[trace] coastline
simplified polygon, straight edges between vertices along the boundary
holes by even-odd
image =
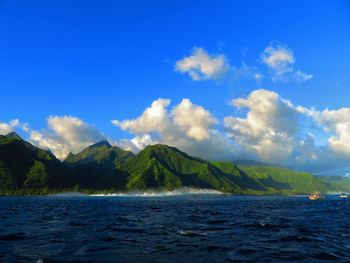
[[[32,190],[20,189],[12,191],[0,192],[0,196],[97,196],[146,196],[166,196],[189,195],[219,195],[242,196],[306,196],[310,194],[305,192],[285,191],[249,191],[229,192],[225,192],[214,189],[187,187],[179,187],[181,188],[169,189],[162,188],[136,189],[125,189],[121,190],[113,189],[78,189],[74,188],[58,189],[42,189],[34,191]],[[327,192],[326,195],[335,195],[340,194],[337,192]]]

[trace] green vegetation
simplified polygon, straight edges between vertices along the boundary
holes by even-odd
[[[4,163],[0,161],[0,191],[5,191],[9,189],[14,189],[15,187],[15,183],[11,174]]]
[[[16,133],[11,133],[5,136],[0,136],[0,189],[1,193],[14,193],[22,191],[30,193],[33,192],[45,192],[47,188],[62,188],[72,186],[72,177],[68,170],[52,153],[38,148],[23,140]]]
[[[111,162],[117,165],[122,164],[125,160],[134,155],[132,152],[124,150],[112,145],[106,141],[102,141],[88,147],[78,154],[74,154],[70,153],[67,157],[64,162],[69,166],[74,167],[84,164],[89,163],[94,161],[98,163]]]
[[[46,172],[45,167],[41,162],[37,161],[35,161],[33,166],[29,171],[24,182],[24,186],[25,188],[34,189],[39,189],[43,188],[47,185],[48,177]]]
[[[250,191],[248,190],[255,191],[267,191],[266,187],[257,180],[247,175],[246,173],[231,162],[212,162],[212,164],[219,168],[222,172],[224,172],[226,177],[227,177],[238,186],[243,190]]]
[[[129,179],[128,188],[139,188],[143,189],[150,188],[159,188],[174,189],[182,186],[202,188],[210,188],[227,192],[239,192],[240,188],[231,179],[232,176],[224,174],[218,167],[207,161],[187,155],[186,153],[182,152],[175,148],[164,145],[147,146],[147,147],[137,155],[126,161],[122,168],[130,174],[128,178]],[[235,173],[239,173],[238,169],[234,167]]]
[[[329,191],[338,192],[350,192],[350,178],[342,176],[317,176],[317,177],[321,182],[325,183],[328,187]]]
[[[120,169],[120,166],[124,164],[127,159],[131,158],[134,154],[130,152],[111,145],[107,141],[103,141],[88,147],[81,152],[75,155],[71,153],[69,154],[64,162],[74,176],[74,185],[78,185],[82,189],[92,188],[93,189],[106,189],[110,188],[117,189],[124,189],[127,182],[127,175],[126,171]]]
[[[312,174],[294,171],[286,168],[277,167],[273,166],[261,165],[263,166],[243,166],[239,167],[250,177],[253,178],[265,186],[268,190],[273,191],[281,191],[285,193],[297,194],[310,193],[315,191],[319,191],[325,193],[328,191],[327,185],[322,182],[312,175]]]
[[[231,162],[213,162],[190,156],[176,148],[160,144],[147,147],[136,155],[130,152],[111,145],[106,140],[88,147],[78,154],[69,154],[62,164],[52,153],[38,148],[23,140],[15,132],[5,136],[0,136],[0,194],[21,194],[19,195],[57,193],[65,191],[72,191],[86,193],[105,193],[121,191],[153,189],[160,190],[170,190],[181,187],[205,188],[218,190],[229,193],[262,195],[263,194],[307,194],[314,191],[350,191],[350,179],[343,177],[317,177],[307,173],[303,173],[284,168],[272,166],[251,161],[240,160],[235,164]]]

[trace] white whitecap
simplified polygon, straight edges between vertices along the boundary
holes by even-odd
[[[169,196],[190,195],[221,195],[225,193],[216,190],[210,189],[202,189],[186,187],[181,187],[183,188],[179,188],[169,191],[157,191],[153,190],[141,191],[137,191],[123,192],[104,194],[92,194],[89,196],[97,196],[101,197],[110,196],[139,197],[156,197]]]

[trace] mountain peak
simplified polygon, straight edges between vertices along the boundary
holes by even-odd
[[[67,159],[73,158],[74,156],[75,155],[71,152],[70,151],[66,158]]]
[[[17,133],[13,131],[14,132],[11,132],[4,136],[8,138],[13,138],[18,140],[22,140],[22,139]]]
[[[163,144],[156,144],[152,145],[149,145],[144,148],[138,155],[139,156],[145,156],[145,157],[150,159],[155,157],[158,158],[164,159],[169,158],[176,156],[183,158],[186,158],[195,159],[195,157],[192,157],[185,153],[175,147],[170,146]]]
[[[96,143],[89,146],[89,148],[94,148],[106,146],[107,148],[111,148],[112,146],[107,140],[103,140],[101,141]]]
[[[178,152],[178,149],[174,147],[169,146],[164,144],[155,144],[151,145],[148,145],[144,148],[147,149],[155,151],[163,149],[170,150],[177,150]]]
[[[140,152],[143,154],[161,154],[167,152],[172,152],[176,149],[169,146],[162,144],[156,144],[152,145],[148,145]]]

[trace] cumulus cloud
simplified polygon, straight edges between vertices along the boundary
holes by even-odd
[[[14,129],[20,125],[20,123],[18,119],[14,119],[7,123],[5,122],[0,122],[0,135],[5,135],[13,131],[14,131]]]
[[[0,135],[5,135],[9,133],[14,131],[19,128],[26,132],[30,131],[29,130],[29,124],[27,123],[22,123],[18,120],[20,119],[14,119],[8,122],[0,122]]]
[[[33,130],[30,132],[30,136],[29,140],[35,145],[44,149],[48,149],[54,153],[61,160],[65,158],[69,152],[77,153],[92,144],[105,139],[105,137],[97,130],[94,127],[87,124],[84,121],[77,117],[69,116],[52,116],[48,118],[48,130],[38,131]]]
[[[269,68],[272,74],[273,81],[289,82],[287,81],[303,82],[312,79],[314,75],[304,73],[294,68],[295,60],[294,54],[289,48],[278,45],[271,44],[266,48],[261,55],[262,62]]]
[[[226,58],[223,54],[215,55],[211,55],[206,52],[203,48],[193,48],[191,55],[180,60],[176,62],[175,70],[181,73],[188,73],[191,78],[196,81],[201,80],[214,79],[218,79],[222,77],[222,76],[226,74],[230,66]]]
[[[260,89],[252,92],[245,98],[237,98],[233,100],[231,104],[238,109],[243,109],[246,113],[245,117],[229,116],[224,119],[224,127],[240,155],[270,163],[274,163],[308,171],[321,171],[350,166],[350,108],[343,108],[335,110],[326,109],[322,111],[318,111],[312,108],[311,109],[300,106],[296,107],[289,101],[282,98],[276,92]],[[311,127],[315,123],[324,131],[327,138],[326,143],[318,144],[316,142],[317,138],[304,127]]]
[[[261,63],[258,65],[249,65],[242,61],[240,66],[229,64],[227,56],[223,54],[214,55],[209,53],[203,48],[196,47],[192,49],[192,53],[188,56],[176,62],[175,66],[175,70],[180,73],[187,74],[195,81],[213,79],[217,80],[227,75],[226,80],[235,84],[241,79],[250,80],[254,80],[256,83],[261,84],[262,80],[271,77],[273,82],[289,83],[287,82],[301,83],[309,80],[313,78],[313,75],[305,73],[295,67],[296,61],[293,51],[286,46],[276,43],[270,43],[260,55],[260,61],[267,67],[261,67]]]
[[[221,123],[209,110],[186,99],[171,107],[171,101],[167,99],[157,99],[137,117],[133,119],[121,120],[113,120],[112,124],[133,135],[132,139],[124,139],[110,142],[113,144],[136,153],[148,145],[159,143],[174,146],[192,155],[207,159],[217,160],[253,159],[275,164],[284,165],[299,169],[310,171],[321,171],[350,166],[350,108],[330,109],[318,110],[301,106],[295,107],[293,103],[281,97],[278,93],[263,89],[253,91],[245,97],[231,99],[231,104],[235,109],[235,114],[225,117]],[[64,159],[69,152],[77,153],[93,143],[106,139],[104,135],[95,128],[77,117],[69,116],[50,116],[47,121],[48,128],[41,130],[30,130],[29,125],[16,119],[6,123],[0,123],[0,134],[6,134],[17,128],[29,131],[29,141],[39,147],[51,150],[60,160]],[[316,132],[311,135],[310,131]]]
[[[286,162],[290,157],[294,149],[295,140],[298,130],[298,114],[289,101],[281,99],[277,93],[270,91],[261,89],[252,92],[247,98],[240,98],[232,100],[232,105],[238,108],[246,108],[248,111],[246,118],[242,118],[230,116],[224,119],[224,125],[228,134],[233,141],[241,147],[255,154],[259,159],[270,162]]]
[[[235,114],[225,117],[222,123],[214,117],[209,110],[186,99],[171,107],[171,101],[167,99],[157,99],[137,117],[133,119],[121,120],[113,120],[112,124],[133,135],[132,139],[124,139],[110,142],[113,144],[136,153],[148,145],[160,143],[174,146],[192,155],[206,159],[217,160],[253,159],[309,171],[323,171],[350,166],[350,108],[330,109],[319,110],[300,106],[296,107],[289,101],[281,97],[278,93],[263,89],[252,91],[247,97],[234,98],[230,103],[235,109]],[[92,144],[105,139],[104,135],[92,126],[85,123],[81,118],[70,116],[52,116],[47,119],[48,128],[41,130],[30,130],[28,124],[15,119],[7,123],[0,123],[0,133],[5,134],[19,128],[29,131],[30,136],[29,141],[39,147],[51,150],[59,159],[63,160],[69,152],[77,153]],[[309,126],[321,139],[310,133]]]
[[[350,134],[350,109],[341,109],[334,111],[325,110],[321,112],[301,107],[296,107],[289,101],[281,97],[278,93],[263,89],[252,91],[247,97],[236,98],[231,101],[231,105],[238,109],[237,114],[224,118],[223,125],[204,107],[194,104],[189,99],[185,99],[170,109],[170,100],[160,99],[155,101],[147,108],[137,118],[119,121],[111,121],[114,125],[134,135],[134,138],[117,141],[117,146],[136,152],[140,151],[147,145],[159,143],[174,146],[192,155],[215,160],[255,159],[269,163],[283,165],[310,171],[317,171],[350,165],[350,138],[346,135]],[[305,121],[311,124],[315,121],[326,131],[332,133],[326,145],[317,145],[315,137],[307,130],[303,130],[305,126]]]
[[[301,112],[313,118],[318,125],[326,132],[331,134],[328,140],[329,147],[335,152],[343,154],[350,155],[350,108],[341,108],[336,110],[332,110],[326,109],[322,111],[318,111],[314,109],[310,109],[300,106],[297,109]]]
[[[187,137],[200,141],[206,139],[210,138],[209,128],[216,124],[217,120],[211,115],[209,111],[204,109],[203,107],[192,104],[189,99],[183,99],[181,103],[175,107],[172,111],[172,117],[173,125],[177,127],[186,133]]]
[[[170,100],[164,99],[158,99],[151,104],[139,117],[135,119],[119,121],[120,120],[112,120],[113,124],[119,127],[123,130],[130,132],[137,135],[143,134],[154,133],[156,132],[160,134],[170,134],[182,132],[189,138],[201,141],[210,137],[209,132],[209,128],[215,124],[216,124],[216,120],[210,113],[202,107],[194,104],[188,99],[183,99],[181,103],[174,107],[170,113],[167,109],[170,103]]]
[[[147,134],[142,134],[144,135],[136,136],[130,140],[126,139],[123,139],[117,142],[115,142],[115,145],[122,148],[123,149],[134,152],[138,152],[143,149],[148,145],[153,145],[158,143],[159,142],[153,139],[152,139],[151,135]]]
[[[262,55],[262,59],[265,64],[269,67],[273,69],[278,73],[283,74],[287,73],[293,70],[291,67],[294,63],[295,62],[294,57],[292,51],[286,48],[280,46],[276,47],[270,45],[270,46],[266,47]]]
[[[170,104],[170,100],[160,98],[152,103],[151,106],[144,110],[144,111],[138,119],[120,121],[116,120],[112,120],[113,124],[120,127],[122,130],[126,130],[131,132],[135,134],[142,134],[156,131],[161,132],[168,128],[169,124],[169,118],[167,108]]]
[[[149,144],[161,143],[171,145],[179,148],[184,151],[197,156],[216,159],[229,155],[232,149],[227,147],[228,142],[225,136],[216,130],[217,120],[210,112],[201,106],[193,104],[189,99],[184,99],[177,105],[170,110],[168,108],[171,100],[158,99],[138,117],[134,119],[121,121],[113,120],[112,123],[124,130],[136,135],[132,140],[122,140],[117,143],[122,146],[126,147],[131,150],[139,151]],[[149,114],[149,112],[157,112],[157,114]]]

